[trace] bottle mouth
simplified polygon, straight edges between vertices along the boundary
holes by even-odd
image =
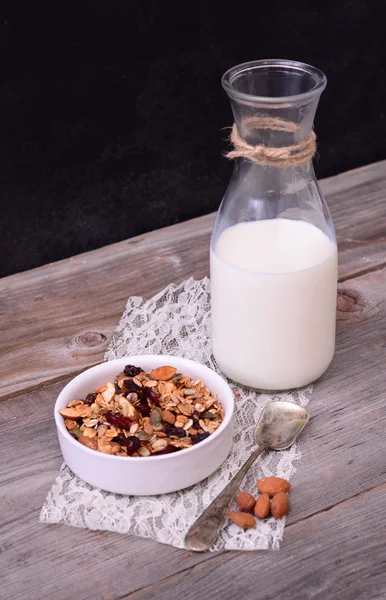
[[[277,104],[292,103],[314,98],[320,95],[326,86],[327,79],[323,72],[312,66],[301,62],[284,60],[269,59],[248,62],[234,66],[225,72],[222,78],[222,84],[224,89],[231,98],[239,102],[251,104],[255,102]]]

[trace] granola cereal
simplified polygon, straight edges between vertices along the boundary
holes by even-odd
[[[177,373],[175,368],[166,365],[148,372],[136,366],[128,365],[115,378],[114,382],[109,382],[88,394],[84,400],[75,399],[69,402],[66,408],[59,410],[69,433],[82,444],[97,451],[118,456],[144,457],[166,454],[190,447],[204,440],[218,428],[224,417],[223,408],[216,394],[212,394],[203,381]]]

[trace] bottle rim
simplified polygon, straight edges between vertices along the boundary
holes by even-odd
[[[252,103],[257,102],[262,103],[277,104],[292,103],[314,98],[320,95],[325,88],[327,83],[327,78],[323,72],[314,66],[302,62],[280,59],[265,59],[246,62],[234,66],[227,70],[222,77],[222,85],[224,89],[231,98],[240,102]],[[286,96],[254,95],[239,90],[235,85],[236,81],[242,75],[247,73],[257,71],[262,69],[275,71],[292,72],[297,75],[307,75],[312,83],[311,87],[305,92],[287,95]]]

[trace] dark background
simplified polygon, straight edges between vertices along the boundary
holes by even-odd
[[[232,124],[231,108],[219,82],[223,72],[233,64],[259,58],[289,58],[314,64],[326,73],[329,84],[321,99],[315,126],[319,139],[318,177],[324,177],[385,158],[385,136],[386,79],[385,75],[386,3],[375,0],[237,2],[150,0],[51,2],[17,1],[0,3],[0,149],[2,225],[0,235],[1,276],[18,272],[216,210],[227,185],[233,167],[224,157],[227,132],[223,128]]]

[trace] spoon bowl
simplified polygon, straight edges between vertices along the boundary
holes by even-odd
[[[254,438],[259,445],[271,450],[283,450],[290,447],[307,423],[309,419],[309,412],[304,408],[291,402],[275,401],[266,405],[262,413],[254,433]]]

